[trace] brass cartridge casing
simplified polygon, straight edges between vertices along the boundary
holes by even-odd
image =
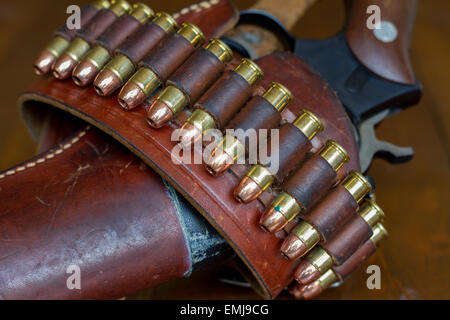
[[[316,281],[309,283],[300,287],[299,291],[299,295],[306,299],[311,299],[317,296],[330,287],[334,284],[336,284],[342,281],[341,277],[331,268],[330,268],[322,274]],[[387,237],[387,232],[385,228],[379,222],[373,229],[373,234],[369,241],[372,241],[375,246],[378,246],[381,241]]]
[[[325,250],[321,247],[317,247],[314,249],[308,254],[307,259],[315,266],[318,271],[322,274],[330,268],[334,263],[332,256]]]
[[[194,48],[197,48],[202,45],[205,39],[204,36],[203,32],[195,25],[191,23],[185,22],[187,23],[183,23],[180,29],[177,33],[187,40],[192,44]]]
[[[301,221],[290,233],[294,235],[307,247],[307,251],[309,251],[321,240],[320,235],[318,231],[310,224],[305,221]]]
[[[304,299],[308,300],[313,298],[319,295],[328,288],[335,283],[339,281],[339,278],[333,270],[334,269],[330,269],[324,273],[319,279],[307,285],[302,287],[300,291]]]
[[[207,165],[207,170],[214,175],[222,173],[241,155],[245,155],[245,148],[241,141],[236,138],[237,137],[227,135],[218,144],[216,148],[212,153],[216,155],[209,158]],[[272,83],[262,96],[267,101],[279,112],[282,112],[285,107],[293,100],[293,95],[288,89],[281,84],[273,81]],[[221,148],[221,152],[217,150]]]
[[[71,43],[65,52],[68,55],[77,62],[80,62],[81,60],[90,49],[90,44],[81,38],[77,37]],[[117,0],[110,3],[112,4],[109,9],[118,16],[128,13],[132,8],[130,4],[126,1],[122,0]]]
[[[285,192],[281,192],[280,195],[277,196],[272,203],[272,207],[273,207],[278,211],[282,213],[288,221],[290,221],[296,217],[303,209],[303,207],[298,203],[296,199]]]
[[[252,86],[261,79],[262,79],[264,75],[263,72],[259,66],[251,60],[246,58],[242,58],[241,63],[233,70],[237,73],[248,82],[249,85]]]
[[[60,36],[56,36],[46,45],[46,50],[52,54],[53,56],[58,57],[66,50],[70,43],[69,41],[68,41],[64,38]]]
[[[87,41],[80,37],[76,37],[70,44],[68,47],[55,63],[53,67],[53,73],[56,78],[61,79],[65,79],[72,75],[72,73],[76,66],[78,65],[88,52],[92,46]],[[112,12],[117,16],[120,16],[130,11],[132,6],[127,2],[123,0],[114,1],[109,9]]]
[[[126,55],[118,54],[109,62],[97,76],[94,82],[94,87],[99,95],[107,95],[111,93],[115,90],[134,72],[135,68],[134,64]]]
[[[114,57],[112,61],[105,66],[105,69],[108,69],[118,76],[121,82],[122,83],[128,79],[131,76],[135,69],[135,65],[129,58],[121,54],[119,54]],[[152,22],[161,27],[164,31],[168,33],[174,30],[177,26],[176,22],[169,14],[162,12],[158,12]]]
[[[244,58],[238,66],[233,70],[238,74],[244,79],[245,79],[250,86],[252,86],[263,77],[263,73],[259,66],[251,60]],[[210,115],[205,111],[200,109],[196,109],[192,115],[185,121],[193,126],[195,121],[199,122],[200,119],[202,125],[202,129],[201,133],[205,132],[206,130],[216,128],[215,122],[211,115]],[[196,127],[199,128],[198,124]]]
[[[304,252],[298,252],[297,254],[303,255],[314,247],[321,239],[320,233],[309,223],[305,221],[301,221],[291,232],[292,235],[283,243],[282,250],[291,251],[290,246],[295,246],[291,244],[300,241],[304,244]],[[369,182],[359,173],[353,171],[340,183],[352,196],[357,202],[362,200],[372,190]],[[337,159],[337,156],[331,156],[330,159]],[[329,155],[330,151],[326,151]],[[372,217],[371,213],[368,217]],[[345,159],[342,156],[341,159]],[[333,162],[337,165],[337,162]],[[325,147],[326,150],[328,147]]]
[[[300,265],[296,272],[296,277],[297,281],[303,284],[307,284],[316,279],[334,264],[334,259],[327,251],[320,247],[315,247],[308,255],[306,259]],[[383,226],[379,223],[384,217],[383,211],[371,200],[364,203],[359,210],[358,213],[373,230],[372,238],[374,238],[375,244],[385,237],[386,232]]]
[[[276,82],[272,82],[269,88],[265,92],[262,96],[264,98],[278,111],[281,113],[287,105],[291,103],[294,99],[293,95],[285,86],[280,83]]]
[[[343,180],[341,184],[344,188],[348,190],[357,203],[361,202],[364,197],[372,191],[372,187],[370,183],[362,174],[355,171],[351,171],[347,177]]]
[[[247,202],[255,199],[263,192],[275,182],[275,178],[269,170],[263,166],[258,164],[253,166],[247,173],[236,189],[234,193],[238,201]],[[316,134],[323,130],[322,122],[312,113],[306,110],[302,110],[300,114],[293,123],[309,140],[312,140]]]
[[[182,90],[174,86],[169,86],[165,88],[151,107],[147,115],[147,120],[150,125],[157,128],[161,127],[187,106],[190,102],[189,99]],[[211,39],[205,49],[215,55],[223,64],[227,64],[232,59],[233,54],[230,48],[220,40],[215,39]],[[146,79],[141,80],[145,83],[149,83],[150,88],[145,89],[148,93],[154,85],[160,85],[158,78],[156,81],[156,75],[152,72],[146,72]],[[190,35],[194,33],[190,30],[186,30],[186,34]],[[199,120],[208,116],[204,115],[200,117],[194,116]],[[198,37],[194,37],[193,39],[198,39]]]
[[[124,82],[128,80],[135,71],[135,63],[129,58],[122,54],[117,54],[102,70],[97,76],[94,82],[94,86],[98,94],[104,96],[110,94],[120,87]],[[159,12],[152,21],[167,33],[171,32],[177,28],[177,22],[168,14],[163,12]]]
[[[135,3],[137,4],[133,4],[131,13],[129,14],[142,24],[153,18],[155,16],[155,12],[149,7],[146,5],[142,3]]]
[[[169,14],[165,12],[158,12],[152,21],[154,23],[164,30],[167,33],[174,31],[178,28],[178,24],[176,20]]]
[[[376,247],[380,244],[380,242],[388,237],[388,233],[384,226],[380,223],[377,223],[373,229],[373,233],[370,239]]]
[[[195,109],[193,113],[191,115],[187,120],[186,122],[190,124],[196,128],[200,133],[201,134],[205,132],[206,130],[216,128],[216,126],[214,118],[208,113],[200,109]]]
[[[130,78],[129,82],[136,84],[142,91],[146,98],[157,89],[161,84],[161,79],[150,69],[146,67],[142,67]],[[177,33],[188,41],[196,48],[203,44],[204,36],[201,30],[196,26],[190,23],[183,23],[181,27]],[[180,100],[180,97],[173,97],[174,95],[172,92],[171,95],[170,100]]]
[[[275,177],[264,165],[256,164],[251,167],[234,191],[234,197],[240,202],[247,203],[252,201],[257,198],[275,182]]]
[[[277,214],[273,209],[275,208],[273,206],[263,215],[260,221],[268,230],[277,231],[301,213],[302,208],[295,198],[284,192],[282,192],[283,197],[290,197],[293,201],[286,201],[284,209],[285,212],[289,212],[291,216],[281,216],[279,212]],[[348,156],[344,149],[335,142],[329,140],[325,146],[319,154],[323,158],[331,165],[334,170],[339,170],[342,166],[345,161],[348,161]],[[294,206],[291,208],[287,207],[289,206]],[[278,215],[278,219],[274,217]]]
[[[309,111],[304,109],[293,123],[309,140],[312,140],[318,133],[322,131],[324,127],[322,123],[318,117]]]
[[[371,228],[374,228],[378,223],[383,221],[385,217],[385,215],[382,209],[372,200],[366,200],[361,206],[359,212],[360,216],[362,217]]]
[[[108,62],[112,57],[111,53],[107,49],[100,45],[96,45],[88,52],[78,66],[74,70],[73,75],[73,79],[75,83],[82,86],[89,84],[93,80],[96,75]],[[141,3],[133,4],[133,9],[129,15],[133,17],[142,24],[146,22],[154,17],[154,11],[146,5]]]
[[[107,0],[95,0],[91,2],[90,5],[94,7],[98,10],[104,9],[108,9],[111,5],[112,1],[111,2]]]
[[[173,86],[169,86],[167,87],[166,87],[157,100],[163,101],[169,108],[171,110],[179,110],[180,106],[184,106],[188,104],[189,102],[187,96],[181,93],[179,89]],[[164,97],[160,96],[164,95]]]
[[[70,43],[67,39],[61,36],[54,36],[52,40],[47,44],[45,48],[41,53],[34,64],[35,72],[39,75],[49,73],[55,62],[68,47],[69,47]],[[99,10],[104,9],[108,9],[111,5],[109,1],[105,0],[97,0],[89,4]]]
[[[344,165],[344,163],[349,161],[349,158],[347,153],[344,148],[334,141],[333,140],[329,140],[319,154],[323,159],[325,159],[336,172]]]
[[[318,281],[323,289],[324,290],[325,290],[331,286],[333,284],[338,281],[339,281],[339,278],[338,277],[332,269],[330,269],[324,273],[318,280]]]
[[[211,39],[208,44],[208,45],[204,48],[216,56],[223,64],[227,64],[231,61],[233,57],[233,53],[229,46],[227,45],[222,41],[218,39]]]
[[[297,200],[285,192],[281,192],[273,201],[269,209],[262,215],[260,220],[260,224],[266,231],[271,232],[275,232],[281,230],[286,224],[297,216],[304,208],[297,202]]]
[[[304,285],[308,284],[315,280],[316,280],[330,268],[333,266],[334,262],[333,257],[321,247],[314,248],[300,264],[295,273],[295,279],[300,283]]]

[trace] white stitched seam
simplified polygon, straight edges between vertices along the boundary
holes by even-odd
[[[9,170],[6,172],[0,175],[0,180],[15,174],[19,172],[22,172],[29,168],[32,168],[39,164],[43,163],[48,160],[55,158],[55,156],[62,154],[66,150],[73,146],[75,144],[80,141],[80,137],[81,139],[92,126],[88,126],[68,143],[53,151],[36,160],[22,165],[14,169]]]
[[[188,7],[184,8],[180,11],[172,15],[174,19],[178,19],[180,16],[185,15],[192,11],[196,13],[200,13],[202,10],[211,8],[211,7],[220,3],[220,0],[211,0],[207,1],[203,1],[198,4],[194,4]]]

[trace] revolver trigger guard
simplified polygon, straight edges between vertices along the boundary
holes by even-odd
[[[375,131],[375,126],[383,120],[397,111],[395,110],[386,109],[362,122],[358,127],[359,141],[359,152],[362,172],[366,172],[370,166],[374,157],[378,156],[388,161],[393,164],[398,164],[410,161],[414,155],[414,151],[412,147],[401,147],[388,142],[379,140],[376,136]]]

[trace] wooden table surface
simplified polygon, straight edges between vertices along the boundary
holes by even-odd
[[[415,71],[424,88],[424,95],[420,104],[383,122],[376,131],[379,137],[399,145],[414,146],[416,157],[408,164],[394,166],[377,159],[368,173],[375,178],[377,185],[377,200],[387,214],[386,226],[390,233],[390,237],[365,267],[358,271],[341,287],[327,291],[320,299],[450,299],[450,240],[449,236],[450,178],[449,164],[450,160],[449,136],[450,104],[450,2],[446,0],[421,0],[419,6],[417,21],[412,47],[412,60]],[[1,0],[0,8],[0,171],[34,156],[35,146],[20,118],[16,103],[17,95],[36,79],[31,66],[36,55],[49,38],[53,30],[65,17],[65,8],[74,2],[70,0],[43,0],[39,1],[23,0]],[[250,289],[238,288],[218,282],[215,272],[205,272],[183,279],[137,294],[133,298],[172,299],[211,299],[253,299],[258,298]],[[341,2],[333,0],[319,0],[295,27],[293,31],[297,36],[314,38],[327,37],[338,31],[344,21],[344,11]],[[382,274],[382,290],[367,290],[365,268],[371,264],[380,265]],[[190,2],[185,0],[155,1],[150,4],[155,10],[176,11]],[[240,9],[244,9],[255,1],[235,1]],[[74,1],[82,5],[87,1]]]

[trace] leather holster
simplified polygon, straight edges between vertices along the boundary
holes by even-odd
[[[249,270],[245,275],[264,298],[275,298],[293,279],[293,272],[298,263],[286,260],[280,255],[279,247],[287,233],[269,234],[260,229],[258,222],[260,215],[273,198],[273,190],[266,191],[258,200],[248,204],[240,204],[233,199],[232,191],[249,167],[235,164],[223,176],[216,178],[209,175],[201,165],[176,164],[171,161],[170,152],[174,145],[170,138],[172,131],[180,126],[189,114],[189,110],[181,113],[170,125],[158,130],[150,128],[145,120],[145,105],[128,112],[119,107],[116,97],[99,97],[92,87],[80,88],[70,81],[42,78],[20,96],[19,101],[24,119],[33,137],[40,142],[40,155],[0,174],[0,198],[2,205],[0,220],[0,297],[7,299],[39,298],[62,299],[118,298],[166,281],[189,275],[195,264],[207,258],[201,257],[201,249],[192,247],[186,233],[189,223],[183,220],[183,209],[203,216],[226,241]],[[326,129],[314,138],[312,151],[316,151],[329,139],[335,140],[346,149],[351,159],[340,173],[340,179],[350,170],[359,170],[358,150],[350,121],[336,95],[319,75],[294,54],[278,52],[257,60],[266,77],[253,91],[258,95],[274,80],[287,86],[295,96],[295,101],[281,113],[284,121],[293,121],[301,109],[307,108],[320,117]],[[227,0],[211,1],[211,6],[197,10],[186,9],[175,15],[178,22],[189,21],[200,27],[208,38],[219,37],[237,24],[238,12]],[[69,290],[66,285],[68,276],[67,267],[77,265],[82,273],[82,290]],[[206,225],[197,235],[209,232]],[[217,245],[223,245],[221,238],[216,236]]]

